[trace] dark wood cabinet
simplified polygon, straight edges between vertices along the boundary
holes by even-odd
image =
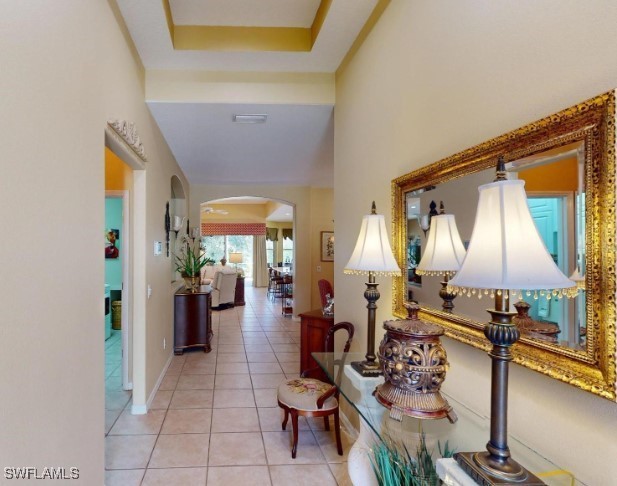
[[[190,293],[183,288],[176,292],[174,299],[174,352],[177,356],[183,354],[184,349],[194,347],[203,347],[205,352],[211,352],[211,339],[213,334],[211,323],[211,297],[209,287],[202,286],[198,292]]]
[[[235,306],[245,306],[245,276],[238,276],[236,283],[234,303]]]
[[[312,358],[311,353],[316,352],[334,352],[334,344],[333,339],[328,349],[325,348],[325,344],[326,336],[329,330],[334,325],[334,320],[332,316],[324,316],[321,309],[299,314],[301,321],[301,373],[307,370],[314,370],[308,375],[309,377],[327,381],[326,375],[319,367],[316,361]]]

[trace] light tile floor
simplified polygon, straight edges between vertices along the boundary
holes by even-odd
[[[286,431],[281,430],[282,414],[276,403],[276,389],[280,381],[298,376],[300,357],[300,323],[281,315],[281,301],[269,302],[264,290],[246,286],[246,306],[213,312],[213,351],[206,354],[199,350],[187,352],[182,356],[174,356],[148,414],[137,416],[130,414],[130,392],[121,391],[121,333],[116,330],[106,344],[106,486],[173,485],[227,486],[231,484],[250,484],[254,486],[350,486],[346,461],[351,442],[343,431],[344,456],[337,456],[333,431],[325,432],[323,420],[301,419],[297,459],[291,459],[291,423]]]

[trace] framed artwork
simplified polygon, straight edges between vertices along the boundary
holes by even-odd
[[[334,260],[334,232],[328,231],[321,231],[321,261],[327,262],[330,261],[330,262]]]

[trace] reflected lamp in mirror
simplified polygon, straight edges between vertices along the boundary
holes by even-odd
[[[507,409],[508,365],[512,358],[511,347],[520,337],[519,328],[511,321],[515,314],[509,311],[509,294],[532,292],[542,298],[557,298],[576,295],[576,285],[561,272],[548,252],[536,228],[529,210],[523,180],[506,180],[504,159],[500,156],[497,168],[497,177],[494,182],[479,187],[479,199],[474,226],[466,257],[461,267],[448,286],[450,291],[480,296],[489,294],[495,298],[495,310],[489,310],[491,321],[484,326],[484,334],[493,346],[489,354],[492,360],[490,435],[487,451],[456,453],[454,457],[464,470],[473,477],[483,478],[485,484],[501,484],[508,482],[543,484],[540,480],[512,459],[507,443]]]
[[[454,215],[450,214],[444,214],[442,205],[442,213],[431,218],[430,231],[424,254],[416,270],[416,274],[431,276],[443,276],[442,287],[439,294],[443,301],[442,307],[445,312],[452,312],[454,306],[453,301],[457,294],[447,291],[448,280],[459,270],[465,256],[465,250],[458,231]]]
[[[585,275],[581,275],[578,268],[576,268],[573,273],[568,278],[574,282],[575,282],[577,289],[582,290],[584,291],[586,286],[585,277]]]
[[[369,280],[366,284],[366,289],[364,295],[368,303],[367,351],[363,362],[352,362],[352,367],[363,376],[376,376],[381,374],[379,364],[376,360],[375,349],[375,318],[377,306],[376,302],[380,296],[375,279],[375,275],[392,276],[401,276],[401,271],[393,255],[390,245],[386,229],[384,216],[376,213],[376,206],[373,200],[371,213],[363,217],[360,232],[353,252],[350,259],[344,269],[345,274],[368,275]]]

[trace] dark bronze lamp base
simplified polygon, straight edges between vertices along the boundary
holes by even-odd
[[[515,461],[509,458],[505,464],[498,464],[498,469],[491,465],[492,459],[489,453],[485,451],[483,452],[463,452],[455,453],[453,457],[456,461],[467,474],[481,486],[496,486],[510,484],[533,486],[542,486],[546,484],[543,481],[520,465]]]
[[[382,371],[380,367],[378,362],[373,362],[363,361],[361,362],[352,362],[351,365],[353,369],[363,377],[376,377],[382,375]]]

